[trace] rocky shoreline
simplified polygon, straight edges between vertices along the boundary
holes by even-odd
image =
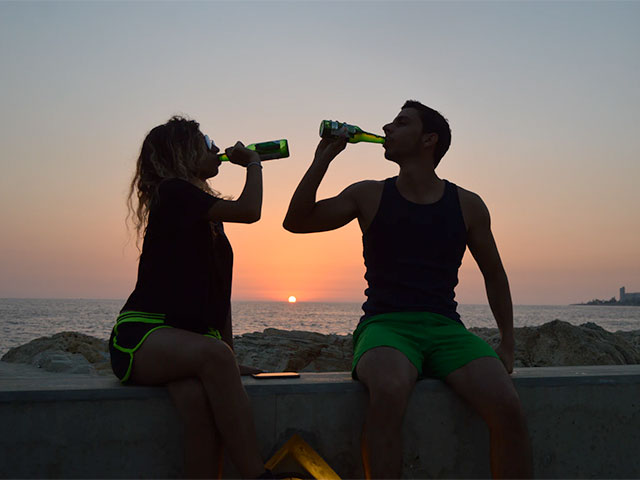
[[[591,322],[578,326],[557,319],[539,326],[516,328],[515,367],[527,367],[640,364],[640,330],[610,332]],[[261,332],[250,333],[235,337],[234,346],[239,363],[260,368],[266,371],[297,371],[302,372],[347,371],[351,369],[352,335],[326,335],[314,332],[268,328]],[[47,337],[42,337],[10,350],[2,357],[1,362],[30,365],[44,371],[96,375],[112,375],[106,340],[74,332],[63,332]],[[497,328],[471,328],[470,330],[495,347],[500,340]]]

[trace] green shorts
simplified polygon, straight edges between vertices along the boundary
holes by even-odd
[[[162,328],[175,328],[165,323],[165,314],[134,311],[124,311],[117,317],[116,324],[113,328],[109,342],[109,346],[112,368],[115,374],[123,384],[128,382],[132,371],[134,355],[151,333]],[[203,335],[222,340],[220,333],[216,328],[210,327],[208,332]]]
[[[461,323],[439,314],[424,312],[400,312],[376,315],[361,322],[353,333],[354,353],[352,367],[352,377],[357,380],[356,367],[361,356],[367,351],[377,347],[391,347],[401,351],[417,369],[420,377],[434,377],[442,380],[453,371],[480,357],[492,357],[499,358],[493,349],[484,340],[467,330]]]

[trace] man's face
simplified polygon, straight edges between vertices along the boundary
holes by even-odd
[[[384,145],[385,153],[385,158],[392,160],[419,152],[423,144],[422,122],[417,111],[412,108],[406,108],[401,110],[392,123],[384,125],[383,130],[386,136]]]

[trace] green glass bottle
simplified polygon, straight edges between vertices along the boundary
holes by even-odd
[[[347,132],[349,136],[348,141],[350,143],[366,142],[383,144],[385,140],[385,137],[364,131],[358,126],[340,122],[327,120],[323,120],[320,125],[320,136],[323,138],[329,138],[337,136],[339,131],[342,127],[346,127]]]
[[[285,139],[270,141],[246,145],[247,149],[255,151],[259,154],[261,161],[289,157],[289,152],[288,141]],[[219,161],[230,161],[226,153],[218,154]]]

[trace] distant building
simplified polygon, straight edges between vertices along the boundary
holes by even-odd
[[[620,288],[620,300],[618,300],[622,303],[636,303],[640,302],[640,292],[638,293],[626,293],[625,288],[624,286]]]

